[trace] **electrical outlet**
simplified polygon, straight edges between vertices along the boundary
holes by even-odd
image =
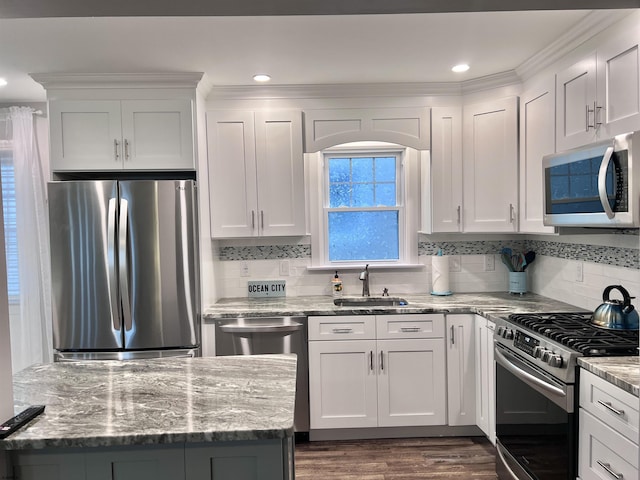
[[[484,270],[487,271],[494,271],[495,269],[495,256],[490,254],[484,256]]]
[[[243,277],[247,277],[250,275],[249,268],[249,264],[246,262],[241,263],[240,274]]]
[[[290,268],[289,261],[287,260],[281,260],[279,266],[280,276],[289,276],[290,274]]]
[[[460,272],[461,270],[461,264],[460,257],[459,255],[455,255],[450,257],[450,271],[455,272]]]
[[[576,263],[575,274],[575,281],[578,282],[583,282],[583,263],[584,262],[580,261]]]

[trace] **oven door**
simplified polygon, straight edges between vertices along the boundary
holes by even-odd
[[[574,480],[576,476],[577,458],[576,417],[574,411],[574,387],[563,383],[540,370],[523,356],[508,349],[496,342],[495,347],[496,371],[496,425],[497,447],[496,471],[500,480]]]

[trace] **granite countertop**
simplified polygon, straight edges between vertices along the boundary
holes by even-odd
[[[239,316],[252,317],[286,316],[337,315],[378,314],[426,313],[475,313],[489,318],[503,316],[513,313],[546,312],[573,312],[585,310],[575,306],[532,293],[521,295],[491,292],[492,293],[458,293],[448,296],[418,295],[397,295],[407,300],[408,306],[388,307],[341,307],[333,305],[333,298],[328,296],[287,297],[273,298],[235,298],[223,299],[204,310],[203,317],[205,321],[217,318],[231,318]]]
[[[579,358],[578,363],[581,367],[619,387],[637,397],[640,397],[640,358],[636,356],[632,357],[599,357],[595,358],[587,357]]]
[[[264,355],[197,358],[175,358],[123,361],[102,361],[55,363],[32,366],[14,375],[14,393],[16,413],[33,404],[46,404],[45,412],[13,434],[0,442],[0,449],[36,449],[54,447],[101,447],[105,446],[270,439],[284,438],[293,435],[293,426],[296,380],[296,355]]]

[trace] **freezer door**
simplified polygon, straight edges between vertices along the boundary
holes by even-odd
[[[58,350],[98,350],[121,348],[123,343],[119,311],[118,289],[116,273],[115,240],[117,197],[117,183],[112,181],[53,182],[48,185],[52,281],[53,325],[54,348]]]
[[[200,340],[198,285],[199,281],[195,182],[190,180],[162,181],[120,181],[119,252],[119,274],[122,302],[125,342],[125,349],[158,349],[197,346]]]

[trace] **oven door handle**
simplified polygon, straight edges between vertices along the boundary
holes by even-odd
[[[558,397],[566,398],[567,396],[566,392],[561,388],[553,385],[546,381],[526,371],[514,364],[512,360],[508,359],[496,345],[495,352],[496,362],[498,363],[514,375],[531,383],[543,390]],[[515,358],[512,359],[517,361]]]
[[[244,326],[235,324],[223,325],[219,327],[222,332],[231,333],[289,333],[298,331],[302,329],[303,325],[295,322],[290,324],[277,324]]]

